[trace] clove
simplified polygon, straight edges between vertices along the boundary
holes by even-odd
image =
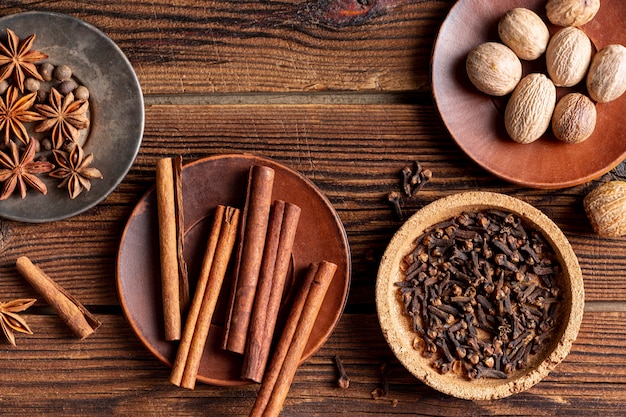
[[[414,169],[407,165],[401,170],[402,180],[402,189],[405,196],[410,198],[415,197],[417,193],[421,190],[426,183],[431,180],[433,175],[431,170],[427,169],[423,169],[419,161],[414,161]]]
[[[342,389],[346,389],[348,388],[350,384],[350,380],[345,370],[345,368],[341,359],[338,354],[334,358],[337,369],[339,373],[339,375],[337,383],[338,387]]]
[[[516,216],[502,211],[489,210],[485,212],[467,212],[428,228],[416,242],[416,247],[403,260],[406,279],[396,284],[404,302],[406,314],[410,316],[413,328],[417,334],[415,349],[421,349],[424,357],[431,358],[433,367],[441,373],[464,373],[468,379],[491,378],[506,378],[508,374],[527,365],[533,355],[539,354],[542,346],[551,339],[557,318],[560,291],[557,286],[559,269],[554,252],[536,231],[526,229]]]
[[[403,220],[404,218],[403,212],[401,206],[401,197],[400,193],[393,191],[389,193],[388,192],[387,198],[388,202],[392,205],[393,210],[397,220]]]

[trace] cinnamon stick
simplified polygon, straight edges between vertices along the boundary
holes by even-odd
[[[274,202],[270,219],[266,243],[255,301],[254,308],[252,313],[242,371],[242,378],[256,382],[261,382],[264,374],[274,334],[274,330],[284,289],[286,279],[290,264],[292,249],[295,238],[301,210],[297,205],[279,200]]]
[[[266,371],[253,408],[250,413],[249,417],[261,417],[270,399],[275,384],[277,380],[285,358],[288,352],[305,304],[309,290],[319,267],[319,263],[312,263],[308,268],[304,277],[298,289],[286,322],[276,347],[269,366]]]
[[[202,354],[210,327],[212,318],[235,242],[239,217],[239,209],[219,205],[216,209],[212,226],[194,296],[183,331],[182,337],[169,380],[175,385],[190,389],[194,388]]]
[[[26,279],[29,283],[46,301],[55,310],[59,316],[68,326],[78,338],[83,339],[92,334],[102,323],[93,315],[77,300],[38,267],[26,256],[20,256],[16,262],[16,267],[21,276]]]
[[[258,280],[265,243],[271,202],[274,176],[274,169],[265,166],[255,165],[249,169],[246,202],[244,208],[232,290],[229,305],[229,309],[224,331],[223,348],[232,352],[243,354],[245,349],[247,336]]]
[[[173,158],[163,158],[158,161],[156,167],[156,187],[158,214],[160,255],[163,311],[165,332],[165,341],[180,340],[182,324],[182,313],[185,309],[188,302],[189,294],[186,265],[183,254],[184,222],[182,200],[182,158],[178,156]]]
[[[309,268],[302,286],[296,298],[282,334],[262,383],[253,408],[249,417],[267,417],[278,416],[281,410],[301,359],[326,293],[337,267],[334,263],[324,261],[318,264],[312,264]]]

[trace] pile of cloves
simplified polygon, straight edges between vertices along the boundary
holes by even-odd
[[[558,318],[560,299],[559,281],[560,269],[553,250],[538,231],[524,225],[516,215],[500,210],[487,210],[464,213],[429,228],[416,241],[416,248],[404,258],[401,266],[406,279],[396,283],[406,315],[410,317],[413,329],[417,335],[414,344],[441,374],[454,372],[469,379],[490,378],[506,378],[516,370],[526,368],[533,356],[551,341]]]

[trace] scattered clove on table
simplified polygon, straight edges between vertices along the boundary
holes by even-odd
[[[387,199],[394,211],[395,216],[397,220],[404,220],[404,215],[402,209],[402,198],[399,192],[393,191],[387,194]]]
[[[421,165],[419,161],[414,161],[414,170],[407,166],[402,169],[403,175],[403,189],[406,197],[414,197],[432,177],[432,172],[428,169],[424,169]]]
[[[383,362],[379,369],[380,373],[381,382],[380,386],[376,387],[370,394],[374,400],[385,400],[390,402],[393,408],[397,407],[399,401],[395,398],[388,398],[389,390],[389,381],[388,376],[390,369],[387,362]]]
[[[347,389],[348,388],[350,384],[350,380],[347,374],[343,363],[338,354],[334,358],[335,362],[339,375],[337,382],[338,387],[343,389]]]
[[[424,169],[421,165],[419,161],[415,161],[412,167],[408,165],[402,168],[401,173],[402,181],[401,192],[397,191],[392,191],[387,194],[387,200],[392,207],[397,220],[404,220],[404,214],[402,208],[405,198],[414,198],[423,187],[432,177],[432,171],[428,169]]]

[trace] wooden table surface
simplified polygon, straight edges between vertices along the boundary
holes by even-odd
[[[180,154],[188,161],[216,154],[245,153],[270,157],[306,175],[330,199],[346,229],[352,253],[353,273],[347,307],[332,336],[310,360],[300,367],[283,410],[282,416],[495,415],[617,415],[626,405],[626,239],[597,238],[582,210],[582,198],[601,182],[626,176],[625,163],[595,181],[566,189],[546,191],[519,187],[494,177],[469,159],[456,145],[441,122],[431,96],[428,66],[437,30],[454,2],[450,0],[285,0],[281,1],[137,0],[1,0],[0,16],[35,10],[61,12],[81,19],[101,29],[125,52],[137,74],[145,99],[145,131],[138,157],[122,184],[97,207],[70,219],[40,225],[0,220],[0,300],[38,296],[15,271],[15,259],[25,254],[74,295],[103,322],[101,329],[85,340],[79,342],[42,300],[24,315],[35,335],[17,335],[17,347],[0,342],[0,415],[141,416],[247,416],[259,387],[222,388],[199,383],[194,391],[177,388],[168,382],[169,371],[137,339],[124,317],[116,292],[116,259],[121,233],[136,202],[155,182],[155,163],[161,157]],[[400,226],[384,197],[398,186],[400,169],[416,160],[433,172],[433,179],[404,210],[408,214],[441,197],[468,190],[495,191],[519,198],[542,210],[564,231],[579,259],[584,276],[586,304],[582,328],[569,356],[540,383],[526,392],[501,400],[469,402],[442,395],[419,382],[397,362],[382,335],[375,310],[374,287],[379,260],[394,231]],[[341,356],[351,380],[349,389],[338,389],[334,355]],[[384,364],[388,396],[375,401],[370,393],[382,384],[381,368]]]

